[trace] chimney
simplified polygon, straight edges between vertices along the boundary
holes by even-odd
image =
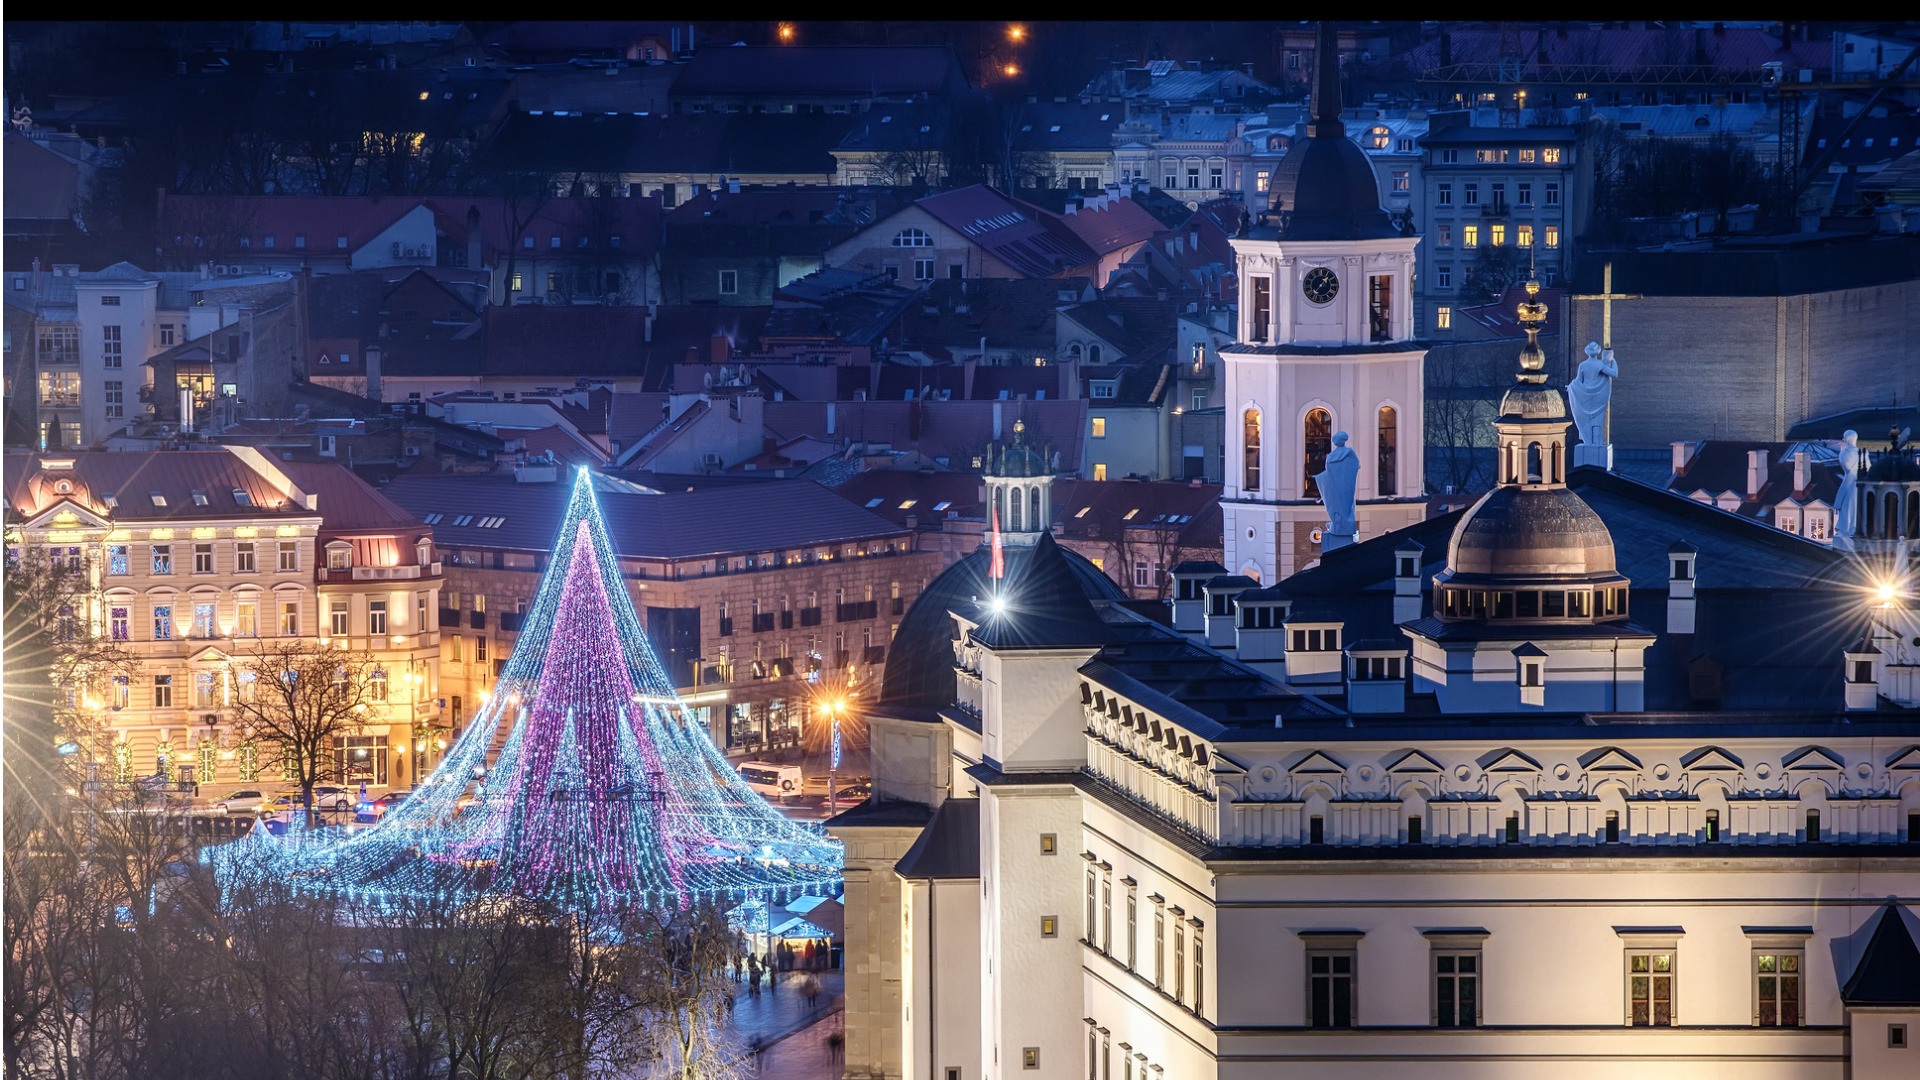
[[[724,334],[716,334],[711,337],[710,348],[710,362],[714,364],[724,364],[730,359],[730,342]]]
[[[382,392],[383,349],[378,345],[368,345],[365,349],[366,395],[371,401],[379,402],[383,400]]]
[[[1208,645],[1221,650],[1235,650],[1238,638],[1234,600],[1240,593],[1256,587],[1252,579],[1238,575],[1222,575],[1207,581],[1203,589],[1206,599],[1205,640]]]
[[[826,402],[826,434],[832,436],[836,434],[836,402]]]
[[[643,326],[643,341],[650,344],[653,340],[653,333],[654,323],[657,316],[657,309],[655,305],[648,304]]]
[[[1684,540],[1678,540],[1669,549],[1669,591],[1667,617],[1667,631],[1671,634],[1691,634],[1695,633],[1696,603],[1696,572],[1697,548]]]
[[[1080,200],[1077,196],[1069,199],[1065,202],[1063,213],[1068,216],[1073,216],[1077,214]]]
[[[1197,639],[1203,636],[1205,607],[1204,585],[1207,580],[1225,574],[1225,567],[1213,562],[1185,562],[1173,567],[1168,573],[1173,582],[1172,611],[1172,625],[1178,631],[1191,638]]]
[[[1878,708],[1878,662],[1883,655],[1869,639],[1864,637],[1844,650],[1844,668],[1843,672],[1845,708],[1849,711],[1870,711]]]
[[[1750,500],[1757,500],[1767,481],[1768,451],[1764,449],[1755,449],[1747,452],[1747,478],[1746,497]]]
[[[1810,481],[1811,464],[1809,452],[1803,449],[1796,452],[1794,456],[1794,467],[1793,498],[1804,500],[1807,493]]]
[[[1395,562],[1393,615],[1395,624],[1405,624],[1420,618],[1422,594],[1420,572],[1424,547],[1410,538],[1396,548],[1393,554]]]
[[[1672,451],[1672,471],[1677,476],[1685,476],[1691,458],[1697,449],[1695,445],[1684,440],[1678,440],[1671,443]]]

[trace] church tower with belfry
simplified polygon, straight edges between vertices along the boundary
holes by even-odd
[[[1221,350],[1225,371],[1225,486],[1222,497],[1225,566],[1269,585],[1315,562],[1322,553],[1328,516],[1315,480],[1341,431],[1361,463],[1355,493],[1359,541],[1413,524],[1425,517],[1423,370],[1427,346],[1414,337],[1413,276],[1418,238],[1381,207],[1372,166],[1342,123],[1335,28],[1325,22],[1319,27],[1307,138],[1296,141],[1271,176],[1269,208],[1248,221],[1233,240],[1239,291],[1237,343]]]

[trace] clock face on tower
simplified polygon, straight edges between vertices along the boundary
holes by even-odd
[[[1316,267],[1305,274],[1302,280],[1302,291],[1307,300],[1317,305],[1323,305],[1332,301],[1339,291],[1339,280],[1334,271],[1325,267]]]

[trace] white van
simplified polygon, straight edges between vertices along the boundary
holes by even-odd
[[[800,765],[765,762],[743,762],[738,767],[738,772],[751,790],[770,798],[783,798],[800,794],[802,790],[803,772]]]

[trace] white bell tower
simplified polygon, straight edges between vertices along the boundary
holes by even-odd
[[[1346,432],[1361,464],[1355,493],[1360,541],[1419,521],[1425,516],[1423,407],[1425,343],[1413,338],[1412,278],[1418,236],[1402,230],[1381,206],[1371,164],[1341,123],[1336,41],[1330,23],[1320,26],[1308,137],[1294,143],[1270,182],[1271,206],[1233,238],[1240,291],[1238,343],[1221,350],[1225,371],[1225,487],[1222,500],[1226,568],[1270,584],[1318,560],[1327,516],[1312,476],[1322,471],[1336,432]]]

